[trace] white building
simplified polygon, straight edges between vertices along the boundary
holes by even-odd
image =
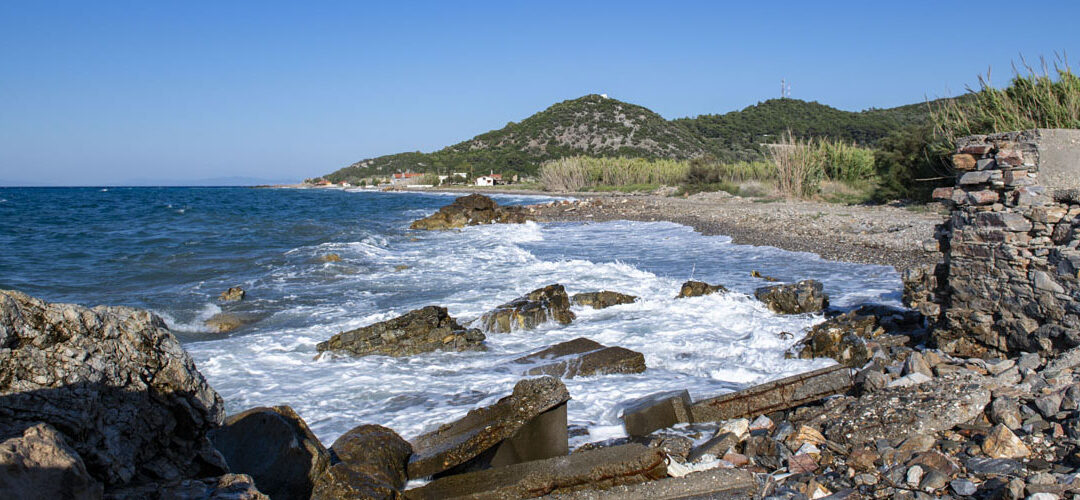
[[[482,176],[475,179],[475,186],[494,186],[495,178],[490,176]]]

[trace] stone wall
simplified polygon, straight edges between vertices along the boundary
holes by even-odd
[[[956,187],[935,189],[934,197],[952,206],[950,218],[935,231],[943,260],[933,269],[913,269],[905,274],[905,302],[929,317],[932,342],[946,352],[967,356],[997,357],[1018,352],[1049,352],[1080,345],[1080,199],[1080,130],[1037,129],[1025,131],[966,137],[959,140],[953,162],[958,174]]]

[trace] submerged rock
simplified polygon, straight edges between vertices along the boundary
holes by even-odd
[[[711,285],[704,282],[690,280],[682,284],[679,294],[675,298],[683,298],[694,297],[712,294],[717,292],[724,293],[728,291],[723,285]]]
[[[523,330],[532,329],[545,322],[552,320],[564,325],[569,324],[575,319],[574,313],[570,311],[570,302],[563,286],[559,284],[553,284],[533,291],[526,295],[499,306],[481,318],[482,323],[487,331],[498,333],[507,333],[513,330],[519,329]]]
[[[376,425],[361,425],[347,432],[337,439],[331,447],[334,462],[325,473],[317,479],[311,496],[312,500],[338,500],[393,499],[398,498],[407,480],[407,463],[412,451],[411,445],[390,429]]]
[[[49,498],[80,500],[101,499],[103,491],[103,485],[89,475],[82,459],[66,442],[63,436],[48,424],[39,423],[23,430],[9,429],[3,433],[12,436],[0,442],[0,498],[16,499]]]
[[[460,420],[444,425],[435,431],[417,437],[411,442],[414,452],[408,464],[408,477],[413,478],[427,477],[460,466],[480,457],[479,469],[489,465],[504,465],[518,461],[535,460],[568,453],[565,404],[571,397],[562,382],[551,377],[522,380],[517,383],[512,394],[499,400],[494,405],[473,410]],[[531,432],[519,432],[538,418],[542,425],[531,427]],[[503,446],[504,442],[515,439],[520,434],[521,441]]]
[[[611,306],[632,303],[636,301],[638,297],[611,291],[601,291],[597,292],[576,293],[571,300],[576,304],[591,307],[595,309],[604,309]]]
[[[256,322],[259,318],[257,315],[245,313],[220,312],[207,319],[204,323],[213,333],[226,333],[234,330],[242,326]]]
[[[520,364],[540,364],[525,371],[525,375],[547,375],[566,378],[604,374],[627,373],[643,373],[646,368],[643,354],[620,347],[607,347],[586,338],[577,338],[519,358],[513,362]]]
[[[471,225],[498,223],[523,223],[530,219],[527,214],[520,206],[501,207],[493,200],[486,196],[478,194],[472,194],[454,200],[450,205],[443,207],[436,213],[428,217],[414,221],[411,225],[410,229],[441,230],[459,228]]]
[[[98,306],[92,309],[68,304],[50,304],[15,291],[0,291],[0,418],[0,428],[44,422],[58,430],[83,460],[92,477],[104,483],[107,491],[124,485],[217,475],[226,472],[225,465],[205,435],[222,422],[224,415],[222,399],[207,383],[191,359],[158,316],[135,308]]]
[[[245,291],[242,287],[237,286],[231,287],[219,295],[219,300],[224,301],[239,301],[244,299],[246,295]]]
[[[334,253],[330,253],[319,256],[319,261],[326,263],[330,263],[341,262],[342,260],[341,255]]]
[[[423,308],[411,311],[397,318],[337,334],[326,341],[317,344],[316,348],[319,353],[330,352],[341,353],[357,356],[376,354],[395,356],[405,356],[438,350],[449,350],[458,351],[482,349],[485,336],[480,330],[463,328],[455,319],[448,315],[446,307],[428,306]]]
[[[247,474],[254,479],[260,490],[276,500],[305,499],[310,498],[314,481],[325,471],[329,463],[329,453],[290,406],[254,408],[228,417],[223,426],[209,434],[214,446],[223,456],[232,472]]]
[[[797,314],[821,311],[827,307],[829,303],[827,295],[823,293],[823,286],[821,282],[814,280],[806,280],[793,284],[762,287],[755,290],[755,297],[767,305],[772,311],[782,314]]]

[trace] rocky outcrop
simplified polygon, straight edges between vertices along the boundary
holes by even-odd
[[[462,465],[485,454],[477,468],[489,465],[505,465],[523,457],[534,460],[567,452],[567,438],[565,404],[571,397],[560,380],[550,377],[521,380],[515,387],[512,394],[500,400],[492,406],[475,409],[459,420],[442,426],[435,431],[419,436],[412,441],[413,453],[408,465],[408,477],[413,478],[427,477]],[[501,444],[516,437],[523,428],[537,419],[545,419],[545,415],[553,416],[555,420],[521,435],[522,440],[533,442],[512,443],[503,450]]]
[[[219,296],[219,300],[224,302],[235,301],[240,301],[244,299],[246,295],[245,290],[239,286],[235,286],[228,289],[222,292]]]
[[[571,298],[572,302],[578,305],[590,307],[597,309],[604,309],[611,306],[632,303],[636,301],[638,297],[611,291],[601,291],[597,292],[589,292],[576,294]]]
[[[535,365],[525,371],[525,375],[548,375],[564,378],[621,373],[640,373],[645,371],[646,367],[643,354],[617,346],[608,348],[587,338],[579,338],[561,343],[517,359],[514,363]]]
[[[375,354],[394,356],[405,356],[438,350],[447,350],[458,351],[482,349],[485,336],[480,330],[463,328],[455,319],[448,315],[446,308],[435,306],[429,306],[411,311],[397,318],[337,334],[326,341],[317,344],[316,348],[319,353],[331,352],[360,356]]]
[[[683,283],[676,298],[684,298],[701,296],[716,293],[725,293],[729,290],[721,285],[711,285],[704,282],[696,281],[691,280]]]
[[[805,280],[794,284],[761,287],[755,290],[755,297],[767,305],[771,311],[782,314],[797,314],[818,312],[828,307],[828,296],[823,293],[823,285],[817,280]]]
[[[89,475],[81,457],[67,444],[63,436],[48,424],[40,423],[22,430],[10,429],[3,433],[15,435],[0,442],[0,498],[15,499],[61,499],[84,500],[101,499],[103,492],[103,485]]]
[[[564,325],[569,324],[575,319],[575,314],[570,311],[570,301],[563,286],[559,284],[553,284],[533,291],[512,301],[499,306],[482,317],[481,321],[486,331],[497,333],[507,333],[514,330],[525,330],[532,329],[548,321],[554,321]]]
[[[337,439],[331,447],[334,462],[325,473],[317,479],[311,498],[315,500],[346,500],[391,499],[399,498],[407,480],[407,464],[412,451],[411,445],[391,430],[377,425],[361,425],[347,432]]]
[[[215,447],[223,456],[232,472],[246,474],[252,477],[262,492],[277,500],[297,500],[310,498],[314,481],[327,469],[330,458],[329,453],[290,406],[278,406],[270,408],[258,407],[228,417],[222,427],[213,431],[210,436]]]
[[[453,203],[442,208],[434,214],[425,218],[414,221],[411,225],[410,229],[439,230],[461,228],[466,226],[497,223],[523,223],[529,220],[527,212],[520,207],[514,206],[502,207],[489,197],[479,194],[471,194],[466,196],[455,199]]]
[[[160,318],[148,312],[126,307],[96,307],[92,309],[68,304],[50,304],[15,291],[0,291],[0,406],[0,428],[45,423],[59,431],[84,462],[90,475],[105,485],[107,491],[125,485],[151,481],[178,481],[185,478],[213,476],[226,472],[225,463],[207,440],[207,432],[221,423],[224,416],[222,400],[196,369],[194,363]]]
[[[877,317],[852,311],[830,319],[811,328],[807,335],[793,348],[799,358],[808,359],[827,357],[835,360],[845,366],[857,368],[865,364],[872,355],[871,349],[866,342],[886,333],[878,324]]]

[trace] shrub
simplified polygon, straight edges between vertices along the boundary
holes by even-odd
[[[908,126],[893,133],[879,142],[879,148],[875,153],[875,168],[879,182],[873,197],[877,201],[903,200],[927,202],[931,200],[931,193],[935,187],[953,185],[954,179],[951,166],[947,158],[952,148],[942,136],[935,133],[931,125]]]
[[[811,146],[819,149],[823,163],[824,173],[830,180],[842,182],[849,185],[855,185],[874,177],[874,152],[869,149],[863,148],[838,140],[821,139]]]

